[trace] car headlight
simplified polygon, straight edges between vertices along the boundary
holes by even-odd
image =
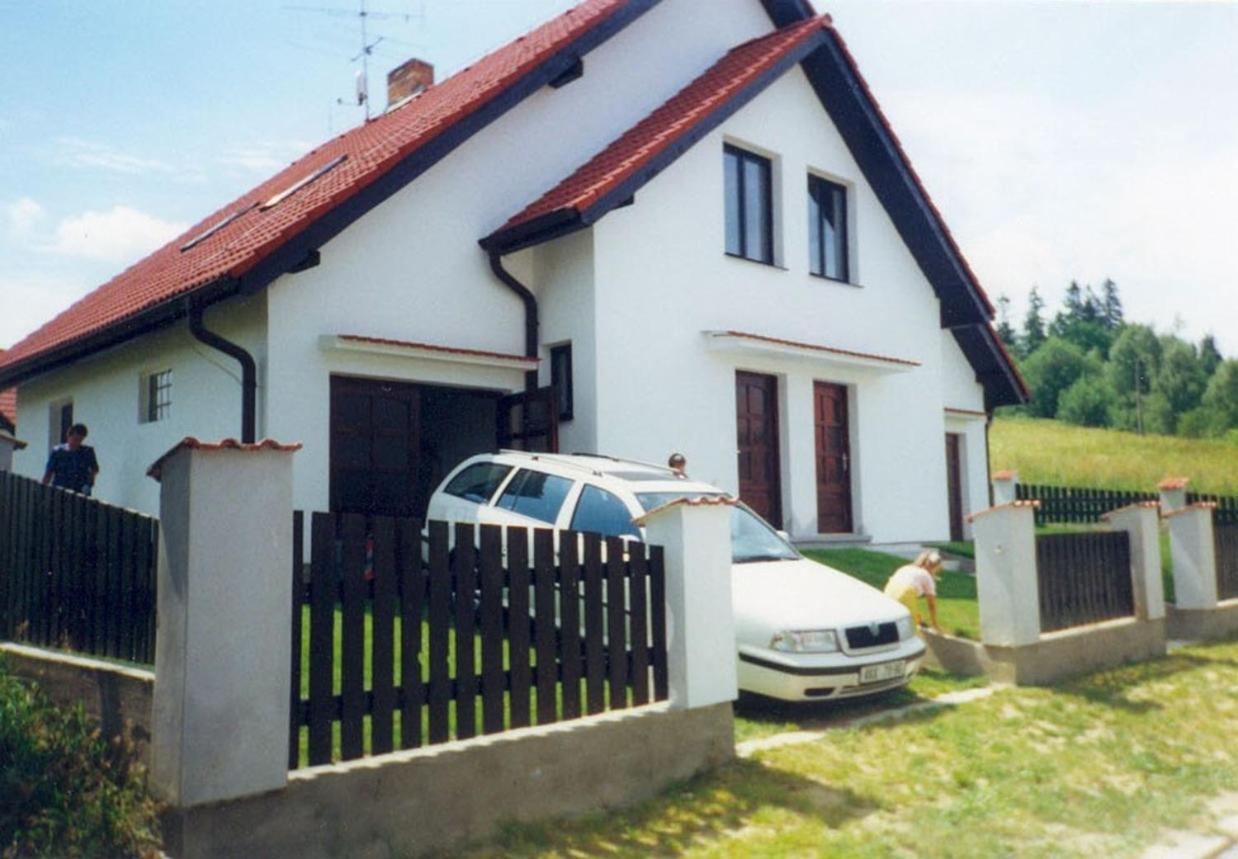
[[[809,630],[793,631],[789,630],[775,633],[771,640],[770,647],[775,650],[786,652],[813,652],[817,653],[834,652],[838,650],[838,645],[835,633],[831,630]]]
[[[897,628],[899,639],[904,640],[911,638],[916,634],[914,620],[909,616],[898,619],[897,624]]]

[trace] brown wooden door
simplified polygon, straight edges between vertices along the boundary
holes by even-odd
[[[736,380],[739,491],[741,499],[776,528],[782,528],[780,473],[780,461],[778,443],[778,402],[776,377],[738,371]]]
[[[946,458],[950,539],[954,541],[963,541],[963,512],[961,476],[960,435],[955,433],[946,433]]]
[[[850,471],[849,426],[846,386],[821,382],[814,382],[814,421],[817,487],[818,533],[849,533],[853,532],[852,491]]]
[[[555,387],[545,387],[534,391],[518,393],[500,398],[497,410],[497,437],[499,448],[552,453],[558,451],[558,426],[559,400]]]
[[[418,508],[417,489],[420,443],[420,398],[417,386],[369,379],[332,377],[330,411],[330,505],[332,511],[365,513],[371,515],[414,516]]]

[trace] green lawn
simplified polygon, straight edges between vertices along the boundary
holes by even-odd
[[[980,700],[859,727],[831,729],[821,740],[767,750],[690,781],[632,809],[534,826],[513,826],[494,841],[463,853],[473,857],[681,856],[694,857],[992,857],[1137,857],[1167,829],[1199,824],[1208,798],[1238,789],[1238,642],[1184,649],[1164,659],[1107,672],[1051,688],[1006,688]]]
[[[992,470],[1017,469],[1022,483],[1155,491],[1157,483],[1166,476],[1190,476],[1192,490],[1227,495],[1238,495],[1238,449],[1233,442],[1219,439],[1195,439],[1130,433],[1113,430],[1079,427],[1052,420],[1002,417],[995,420],[990,430],[990,463]]]

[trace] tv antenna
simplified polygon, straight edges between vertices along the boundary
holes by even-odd
[[[368,80],[368,64],[374,48],[388,39],[380,34],[371,42],[368,31],[368,20],[401,20],[406,23],[414,19],[425,20],[424,0],[419,0],[417,12],[372,11],[366,8],[366,0],[358,0],[358,6],[356,10],[339,7],[329,7],[294,5],[285,5],[285,9],[322,14],[333,17],[354,17],[358,19],[360,27],[360,51],[349,59],[351,63],[361,60],[361,69],[355,73],[355,104],[364,108],[367,122],[371,117]],[[339,98],[336,103],[346,104],[345,99]]]

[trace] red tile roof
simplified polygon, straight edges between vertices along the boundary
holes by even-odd
[[[119,324],[140,312],[186,294],[211,282],[241,277],[322,216],[382,177],[402,160],[490,102],[554,54],[628,6],[635,0],[587,0],[429,89],[405,105],[330,140],[86,296],[0,356],[0,372],[83,337]],[[340,165],[267,210],[259,205],[341,156],[348,156]],[[242,209],[245,213],[183,253],[181,247]]]
[[[295,452],[303,448],[302,443],[281,443],[269,438],[265,438],[255,443],[243,443],[233,438],[226,438],[218,442],[203,442],[195,437],[187,436],[174,445],[150,466],[146,474],[159,482],[163,464],[176,453],[182,450],[216,451],[231,450],[250,453],[264,451]]]
[[[793,50],[830,25],[829,16],[819,16],[781,29],[738,46],[677,94],[548,192],[508,220],[496,235],[556,212],[572,211],[579,214],[637,172],[746,87],[756,81]]]

